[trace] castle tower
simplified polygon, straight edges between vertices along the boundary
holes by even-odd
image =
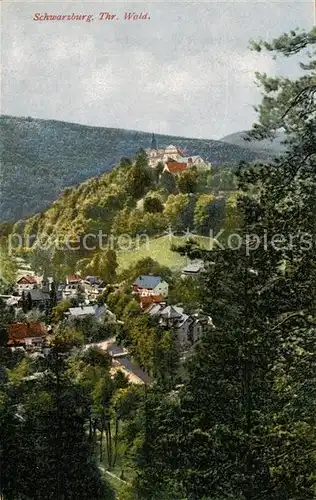
[[[157,150],[158,148],[157,141],[155,137],[155,135],[153,132],[152,136],[151,145],[151,149],[153,149]]]

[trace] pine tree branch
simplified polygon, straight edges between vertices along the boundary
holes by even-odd
[[[285,323],[289,320],[295,317],[299,317],[304,320],[307,324],[311,325],[315,325],[316,323],[307,319],[304,315],[306,311],[303,310],[298,312],[292,313],[288,315],[270,330],[271,332],[276,330]]]
[[[280,121],[282,121],[291,109],[298,104],[303,94],[312,90],[312,94],[316,92],[316,84],[314,85],[313,85],[306,87],[300,91],[292,101],[289,106],[286,110],[284,114],[281,116]]]

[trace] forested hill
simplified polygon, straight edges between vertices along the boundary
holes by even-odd
[[[82,242],[80,256],[85,253],[86,245],[84,241],[85,235],[95,235],[101,232],[105,235],[127,235],[132,238],[144,233],[151,237],[165,234],[170,225],[175,232],[182,232],[189,228],[201,236],[208,236],[211,228],[216,231],[221,227],[234,224],[234,208],[236,203],[237,185],[233,166],[219,166],[199,172],[193,168],[175,176],[168,172],[162,172],[158,167],[154,169],[149,167],[145,153],[138,153],[135,160],[124,158],[109,172],[87,180],[76,187],[64,189],[62,194],[48,209],[29,218],[17,222],[12,229],[14,233],[23,234],[25,238],[35,234],[42,244],[50,241],[50,245],[55,248],[57,242],[63,243],[67,240]],[[78,258],[72,250],[72,258]]]
[[[286,140],[286,136],[284,132],[278,131],[276,135],[273,140],[267,139],[263,139],[259,140],[253,139],[249,141],[244,140],[247,136],[247,131],[241,131],[226,136],[220,139],[221,141],[239,146],[246,147],[252,151],[258,151],[262,152],[263,150],[275,153],[283,153],[287,148],[284,142]]]
[[[91,177],[110,170],[122,157],[133,157],[139,148],[150,147],[151,134],[128,130],[87,126],[52,120],[41,120],[21,117],[1,116],[1,173],[0,220],[14,221],[28,216],[44,209],[59,196],[64,187],[76,185]],[[166,146],[171,143],[175,143],[192,154],[199,154],[215,164],[235,164],[242,160],[250,161],[267,156],[268,152],[254,152],[245,147],[213,140],[203,140],[161,135],[156,135],[160,146]]]

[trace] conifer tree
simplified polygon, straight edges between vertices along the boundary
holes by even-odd
[[[188,380],[177,393],[177,402],[160,411],[169,398],[156,402],[155,409],[150,415],[150,426],[155,429],[150,445],[151,451],[147,454],[148,440],[142,451],[143,461],[137,483],[139,498],[154,499],[160,484],[164,490],[168,481],[182,498],[193,500],[259,500],[314,499],[316,494],[316,418],[315,414],[316,394],[316,268],[314,242],[316,223],[316,109],[315,102],[316,88],[315,61],[316,28],[309,33],[292,32],[269,43],[261,42],[253,45],[256,50],[264,49],[288,56],[309,48],[309,63],[300,63],[305,75],[294,81],[257,75],[264,94],[263,101],[259,109],[259,123],[254,126],[252,136],[267,137],[282,127],[286,133],[287,152],[270,163],[240,168],[239,185],[246,194],[238,198],[240,229],[226,243],[226,247],[203,256],[216,263],[205,273],[201,286],[201,304],[204,312],[212,316],[215,328],[205,332],[188,365]],[[164,442],[164,461],[158,458]],[[152,479],[156,489],[148,488]]]

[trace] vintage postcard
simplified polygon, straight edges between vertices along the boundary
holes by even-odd
[[[312,0],[234,0],[132,2],[3,0],[1,6],[1,69],[0,270],[0,500],[311,500],[316,498],[316,89],[316,2]]]

